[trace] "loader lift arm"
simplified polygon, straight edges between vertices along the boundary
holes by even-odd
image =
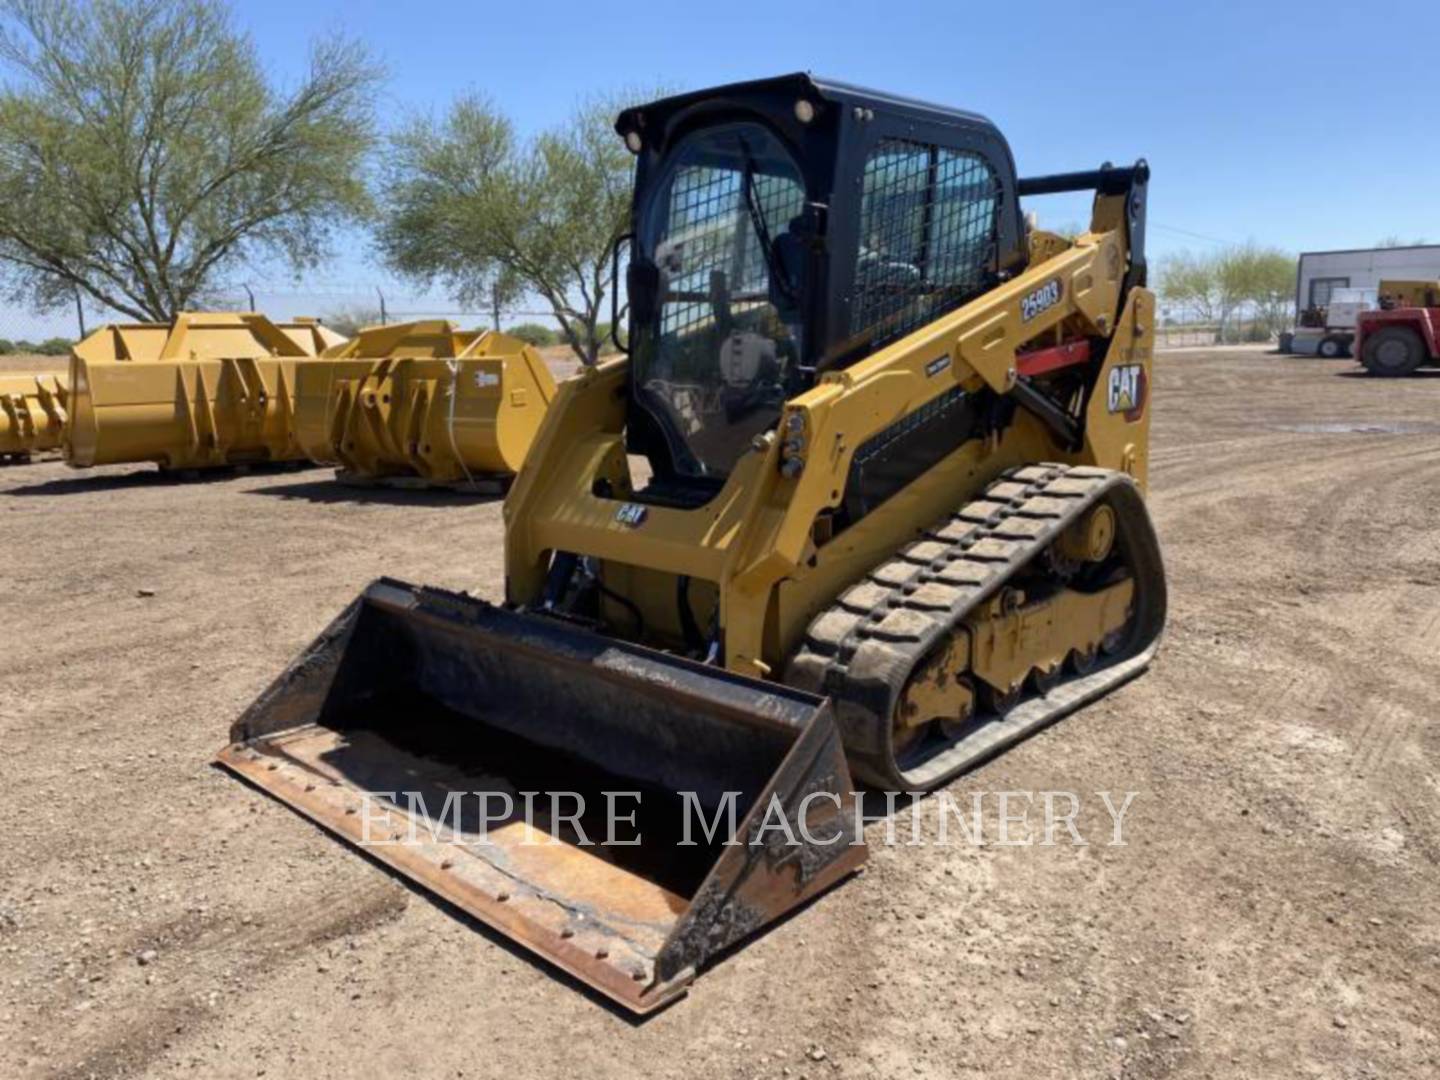
[[[1120,215],[1127,261],[1124,279],[1114,317],[1118,321],[1125,301],[1132,289],[1147,285],[1147,266],[1144,248],[1149,166],[1143,159],[1129,167],[1119,168],[1107,164],[1096,170],[1047,175],[1020,179],[1016,190],[1020,197],[1091,191],[1100,199],[1111,200],[1102,208],[1098,207],[1095,217],[1107,224],[1114,221],[1117,209]],[[1067,446],[1078,446],[1083,438],[1084,408],[1074,415],[1049,395],[1021,370],[1017,377],[1014,393],[1020,404],[1048,424]]]

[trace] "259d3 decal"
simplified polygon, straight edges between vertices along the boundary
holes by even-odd
[[[1062,282],[1058,279],[1053,279],[1038,287],[1021,299],[1021,312],[1022,320],[1027,322],[1060,302],[1063,292]]]

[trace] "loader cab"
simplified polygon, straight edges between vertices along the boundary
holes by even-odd
[[[627,429],[628,449],[649,459],[654,476],[651,497],[696,506],[714,495],[753,440],[775,427],[784,402],[809,388],[821,372],[852,363],[967,301],[1023,267],[1025,246],[1011,153],[999,130],[977,115],[796,75],[677,96],[623,112],[615,126],[637,159],[633,209],[634,242],[627,280],[631,361]]]

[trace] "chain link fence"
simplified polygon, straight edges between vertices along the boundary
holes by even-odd
[[[1162,302],[1159,307],[1156,339],[1158,349],[1230,345],[1267,345],[1277,343],[1279,331],[1293,323],[1293,310],[1267,315],[1254,304],[1242,304],[1228,314],[1223,324],[1205,313],[1188,306]]]
[[[446,319],[465,329],[496,327],[495,312],[469,309],[443,296],[408,290],[390,283],[303,282],[298,285],[261,284],[229,286],[211,293],[199,307],[205,310],[259,311],[278,323],[311,316],[347,336],[366,325],[433,319]],[[105,323],[135,321],[127,315],[78,305],[38,314],[13,305],[0,305],[0,357],[65,357],[75,339]],[[1274,331],[1254,309],[1242,308],[1232,313],[1223,328],[1196,311],[1177,304],[1160,304],[1156,341],[1159,348],[1200,347],[1221,344],[1265,344],[1274,340]],[[558,326],[551,312],[532,302],[500,310],[500,326],[507,330],[523,324],[558,336]]]
[[[345,334],[362,326],[436,319],[448,320],[465,329],[496,328],[495,312],[465,307],[444,296],[414,292],[384,284],[350,283],[321,283],[287,287],[261,286],[233,286],[207,296],[206,309],[258,311],[275,321],[289,321],[299,317],[313,317]],[[524,322],[535,322],[553,329],[557,326],[551,313],[528,304],[500,309],[499,322],[503,328]]]
[[[275,322],[287,322],[302,317],[312,317],[348,336],[366,325],[434,319],[447,319],[463,329],[495,328],[495,312],[465,309],[446,297],[406,290],[387,284],[325,282],[294,285],[231,285],[207,294],[196,310],[223,311],[259,311]],[[74,305],[38,313],[13,304],[0,304],[0,367],[11,370],[28,367],[24,359],[65,358],[74,342],[106,323],[127,323],[137,321],[130,315],[78,303]],[[501,309],[500,324],[507,329],[524,323],[558,335],[558,326],[551,312],[530,304]]]

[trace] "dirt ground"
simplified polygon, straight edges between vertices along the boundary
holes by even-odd
[[[68,358],[47,356],[32,354],[12,354],[0,356],[0,375],[40,373],[64,373],[68,368]]]
[[[340,488],[320,469],[171,485],[146,466],[72,472],[56,461],[0,471],[0,781],[12,802],[0,849],[0,1076],[833,1077],[1432,1077],[1440,1074],[1440,760],[1440,376],[1385,382],[1356,376],[1355,365],[1242,351],[1165,353],[1156,374],[1152,504],[1167,556],[1172,614],[1159,661],[1147,675],[951,786],[958,801],[985,794],[987,845],[887,846],[877,823],[868,870],[702,974],[688,999],[635,1024],[209,764],[235,715],[367,581],[382,573],[501,596],[500,503]],[[995,797],[1008,791],[1038,798],[1052,789],[1079,793],[1084,846],[995,845]],[[1096,792],[1135,793],[1118,847]]]

